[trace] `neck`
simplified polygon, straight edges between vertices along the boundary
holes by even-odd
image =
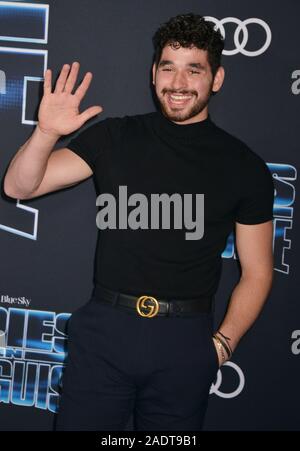
[[[180,122],[180,123],[170,120],[167,116],[166,117],[160,109],[157,113],[156,118],[157,127],[162,131],[172,137],[181,138],[192,138],[194,137],[199,138],[199,136],[210,132],[214,126],[209,114],[205,118],[193,122],[185,123]]]

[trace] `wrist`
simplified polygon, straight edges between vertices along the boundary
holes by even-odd
[[[61,135],[54,133],[48,131],[42,128],[39,123],[38,123],[35,130],[37,135],[41,137],[43,139],[45,139],[50,142],[55,144],[61,137]]]
[[[233,351],[230,345],[223,335],[218,331],[213,334],[213,336],[214,340],[217,347],[222,358],[222,363],[226,362],[225,361],[230,359],[233,353]]]
[[[239,341],[235,334],[227,331],[226,332],[220,328],[216,330],[215,334],[221,339],[222,339],[229,348],[231,355],[234,352],[237,346]]]
[[[213,335],[212,338],[215,346],[219,361],[219,367],[220,367],[228,360],[227,356],[223,347],[220,343],[215,337],[215,335]]]

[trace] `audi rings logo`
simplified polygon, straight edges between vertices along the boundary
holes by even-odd
[[[220,389],[222,382],[222,373],[220,368],[218,372],[216,380],[211,386],[210,390],[210,394],[214,393],[215,394],[222,398],[226,398],[227,399],[237,397],[242,391],[244,387],[245,383],[245,378],[243,373],[239,366],[234,363],[230,361],[226,361],[222,366],[228,366],[232,368],[237,374],[237,381],[238,381],[236,389],[232,392],[228,393],[222,392]]]
[[[223,50],[223,55],[234,55],[238,53],[241,53],[246,56],[257,56],[265,52],[270,45],[272,36],[271,30],[267,23],[261,19],[257,18],[249,18],[243,21],[239,19],[234,17],[230,17],[224,18],[220,20],[210,16],[204,16],[205,20],[215,23],[215,29],[219,29],[222,36],[225,40],[225,29],[224,24],[229,23],[233,23],[237,25],[233,37],[235,48],[231,50]],[[262,46],[258,49],[253,51],[247,50],[245,48],[248,42],[249,35],[247,26],[250,24],[256,24],[263,28],[266,36],[265,41]],[[242,32],[242,39],[240,39],[240,35]]]

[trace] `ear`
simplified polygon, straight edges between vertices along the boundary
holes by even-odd
[[[154,61],[152,68],[152,82],[155,86],[155,80],[156,76],[155,78],[156,72],[156,65]]]
[[[225,70],[223,66],[219,66],[215,75],[213,84],[212,91],[216,92],[220,90],[221,86],[223,85],[225,74]]]

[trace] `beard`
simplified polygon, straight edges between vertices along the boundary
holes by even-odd
[[[212,93],[212,83],[209,90],[205,97],[198,98],[198,93],[194,91],[192,92],[185,92],[181,91],[176,93],[179,94],[179,93],[188,95],[191,94],[194,96],[196,95],[197,100],[191,107],[187,107],[183,108],[179,106],[177,107],[175,106],[171,108],[168,104],[165,96],[169,93],[174,93],[176,92],[169,90],[165,90],[167,89],[162,90],[162,100],[157,96],[159,101],[162,113],[170,120],[177,122],[183,122],[196,116],[203,111],[208,104]]]

